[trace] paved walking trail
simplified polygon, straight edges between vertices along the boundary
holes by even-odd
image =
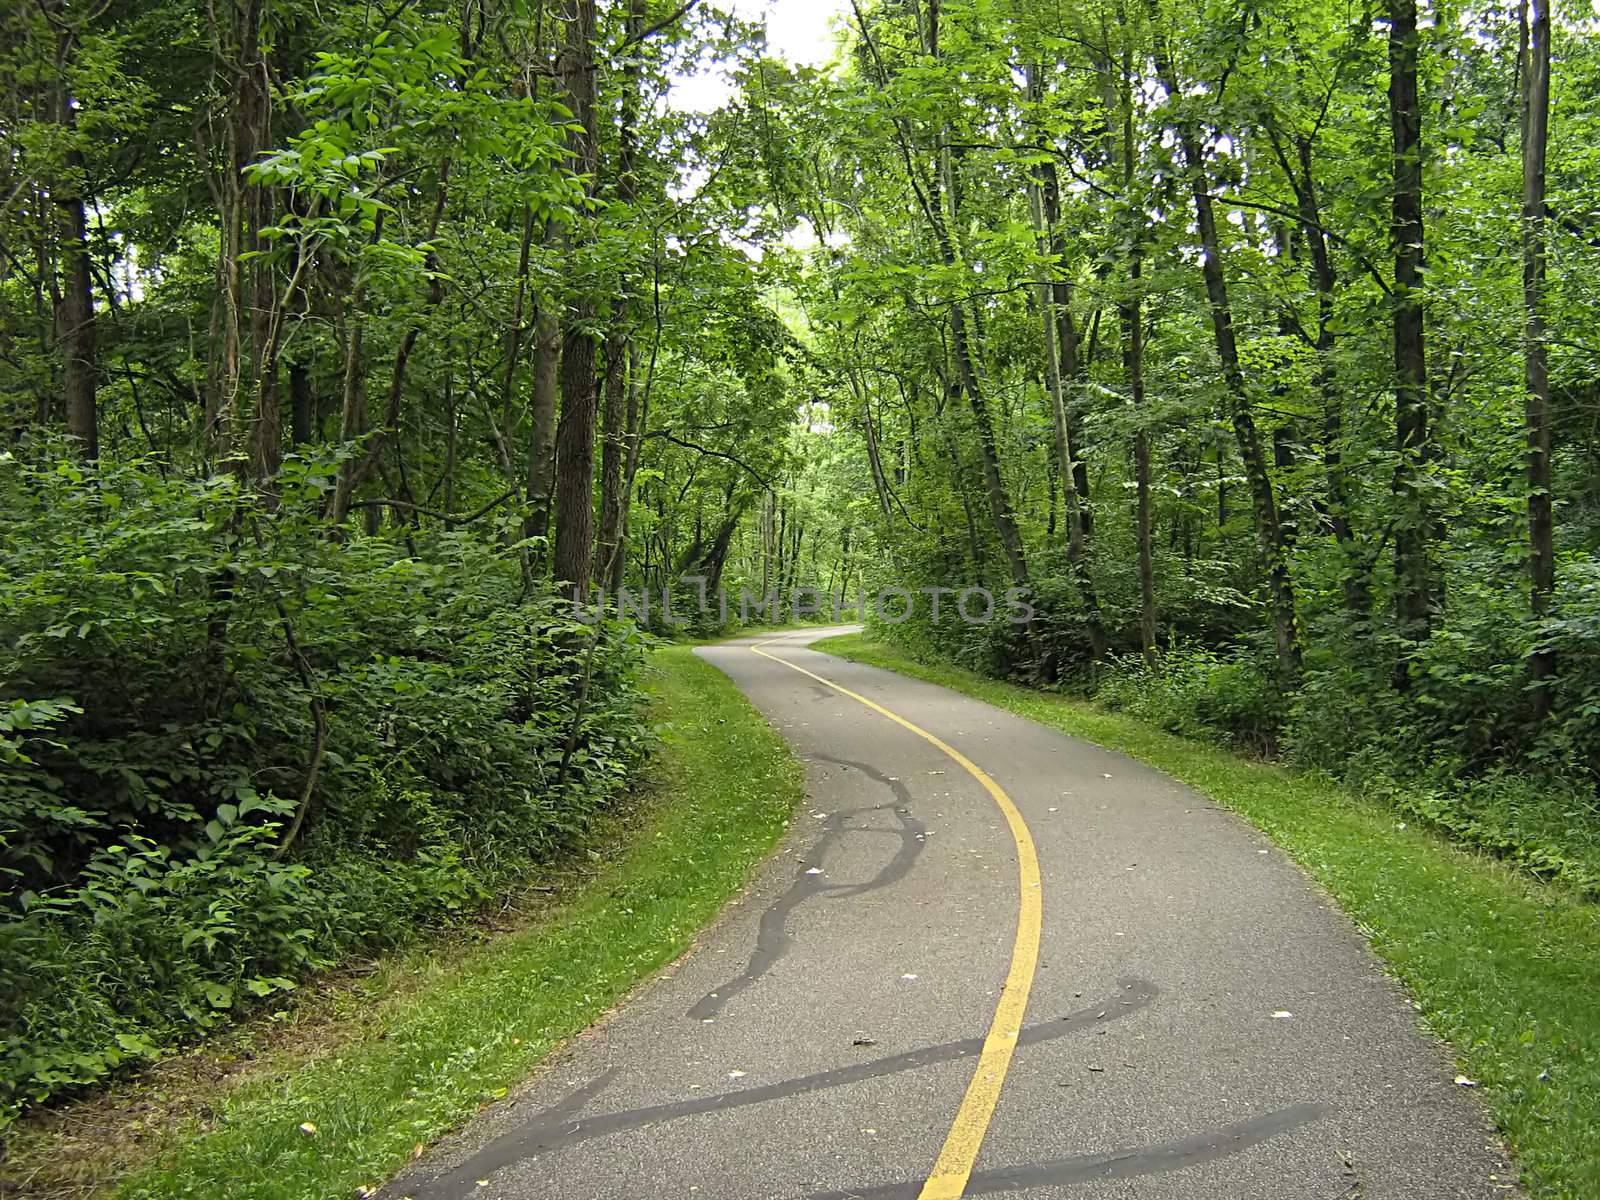
[[[754,886],[681,963],[556,1057],[532,1087],[429,1155],[384,1194],[427,1200],[645,1200],[694,1196],[714,1200],[925,1200],[1018,1193],[1041,1200],[1422,1200],[1513,1195],[1513,1177],[1477,1104],[1347,919],[1255,829],[1156,771],[949,691],[804,648],[827,630],[704,647],[809,764],[809,801]]]

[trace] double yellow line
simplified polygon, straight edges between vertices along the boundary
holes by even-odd
[[[1019,874],[1019,912],[1009,970],[972,1079],[933,1168],[919,1194],[919,1200],[958,1200],[964,1192],[997,1104],[1015,1050],[1037,966],[1042,922],[1042,886],[1036,849],[1029,829],[1011,798],[986,772],[942,739],[870,699],[776,655],[765,652],[780,637],[750,647],[755,654],[781,664],[856,701],[935,746],[977,781],[1003,813],[1017,849]]]

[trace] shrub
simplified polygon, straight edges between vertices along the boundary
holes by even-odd
[[[19,1108],[158,1052],[359,949],[400,941],[421,925],[471,911],[523,870],[568,846],[623,785],[645,744],[635,680],[641,635],[609,624],[597,644],[545,588],[525,586],[518,556],[498,530],[423,531],[332,541],[319,512],[332,464],[291,461],[276,508],[254,508],[228,480],[180,481],[134,465],[90,473],[67,461],[30,466],[0,462],[0,500],[11,519],[0,536],[0,1021],[0,1123]],[[288,834],[303,807],[303,824],[291,847]]]
[[[1153,665],[1136,656],[1117,657],[1100,682],[1094,697],[1109,708],[1125,711],[1166,730],[1185,736],[1208,737],[1257,754],[1274,752],[1281,728],[1280,697],[1271,676],[1270,667],[1249,651],[1222,652],[1194,646],[1179,646],[1159,653]]]

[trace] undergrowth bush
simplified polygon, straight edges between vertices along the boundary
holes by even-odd
[[[1185,736],[1209,738],[1255,754],[1273,754],[1281,728],[1280,696],[1272,679],[1270,664],[1245,650],[1231,653],[1195,646],[1182,646],[1160,652],[1152,665],[1136,655],[1116,658],[1095,692],[1095,699],[1109,708],[1127,712],[1162,729]]]
[[[626,780],[644,744],[635,682],[640,637],[611,624],[591,656],[592,635],[544,587],[526,585],[512,529],[420,530],[334,541],[319,511],[333,465],[291,460],[275,507],[247,503],[231,480],[181,481],[137,465],[91,472],[66,460],[36,465],[0,461],[0,741],[0,1128],[23,1106],[100,1078],[127,1060],[149,1057],[362,948],[398,942],[421,925],[471,911],[524,870],[572,841]]]

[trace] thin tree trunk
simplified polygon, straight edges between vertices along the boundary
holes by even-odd
[[[1395,429],[1397,460],[1392,488],[1397,502],[1395,548],[1397,629],[1404,644],[1413,649],[1428,639],[1432,613],[1431,568],[1429,558],[1430,517],[1421,479],[1429,453],[1429,418],[1422,287],[1424,248],[1421,116],[1418,92],[1419,39],[1416,0],[1389,0],[1389,102],[1393,151],[1392,237],[1394,242],[1393,337],[1396,382]],[[1395,673],[1396,687],[1409,687],[1411,649],[1403,651]]]
[[[993,524],[1001,542],[1013,581],[1019,586],[1028,587],[1029,579],[1023,542],[1000,468],[997,445],[963,305],[959,301],[950,306],[951,343],[958,383],[971,408],[979,436],[984,486]],[[908,181],[933,232],[942,263],[949,268],[959,264],[956,246],[943,210],[942,192],[949,194],[952,220],[959,220],[959,203],[955,194],[946,134],[942,129],[938,137],[937,168],[933,181],[924,181],[912,155],[911,142],[904,122],[896,119],[896,134]],[[939,60],[939,0],[930,0],[926,7],[925,48],[932,59]],[[880,86],[887,86],[889,79],[877,52],[858,0],[851,1],[863,38],[875,60]]]
[[[446,442],[442,484],[443,510],[447,513],[455,513],[456,483],[460,419],[456,398],[453,371],[448,371],[444,383],[444,394],[446,422]],[[453,528],[453,522],[445,521],[446,530]]]
[[[209,361],[205,419],[208,452],[214,463],[226,459],[235,448],[246,449],[247,439],[237,438],[239,395],[245,374],[246,334],[250,282],[241,259],[245,251],[256,247],[260,197],[251,194],[244,173],[262,148],[267,111],[265,83],[266,66],[261,51],[261,30],[265,0],[246,0],[234,6],[231,27],[213,32],[219,46],[226,44],[231,55],[219,64],[234,92],[227,127],[228,159],[218,198],[221,235],[217,294]]]
[[[1290,687],[1299,675],[1301,660],[1293,584],[1285,541],[1267,460],[1254,419],[1252,406],[1239,358],[1214,209],[1199,133],[1189,120],[1181,120],[1177,128],[1195,210],[1202,251],[1201,264],[1215,342],[1230,402],[1230,417],[1250,490],[1258,541],[1267,570],[1270,608],[1273,615],[1279,685]],[[1170,96],[1181,96],[1164,39],[1158,35],[1154,43],[1157,72]]]
[[[501,381],[501,426],[505,440],[509,443],[513,440],[517,423],[516,386],[517,371],[521,363],[524,317],[528,289],[531,251],[536,225],[535,216],[531,206],[525,206],[519,248],[519,256],[512,314],[506,337],[505,366]]]
[[[1155,594],[1153,556],[1153,521],[1151,487],[1151,450],[1149,433],[1145,425],[1145,389],[1143,359],[1143,317],[1139,291],[1142,287],[1142,262],[1135,250],[1128,263],[1129,299],[1118,306],[1123,340],[1123,369],[1135,418],[1140,423],[1134,435],[1137,568],[1140,587],[1140,644],[1146,663],[1155,663],[1158,645],[1158,617]]]
[[[1135,168],[1135,107],[1131,51],[1124,51],[1120,92],[1123,201],[1128,211],[1123,239],[1127,247],[1127,296],[1118,305],[1123,342],[1123,368],[1137,425],[1134,437],[1136,500],[1136,544],[1141,603],[1140,642],[1145,662],[1155,664],[1159,637],[1153,556],[1153,506],[1151,490],[1151,447],[1147,420],[1144,369],[1144,348],[1142,216],[1134,206]]]
[[[1149,433],[1145,425],[1144,336],[1142,302],[1142,258],[1134,247],[1128,262],[1129,298],[1118,305],[1123,341],[1123,366],[1132,408],[1139,423],[1134,436],[1134,453],[1137,509],[1136,524],[1137,564],[1141,599],[1140,642],[1145,661],[1154,664],[1158,646],[1158,618],[1153,560],[1153,519],[1151,485],[1151,449]]]
[[[589,295],[577,296],[563,342],[560,369],[562,408],[556,435],[554,573],[557,580],[571,586],[576,600],[587,599],[592,560],[594,523],[593,506],[594,449],[597,405],[594,342],[589,329],[595,307]],[[574,116],[568,134],[573,169],[593,181],[597,165],[593,49],[596,27],[595,0],[562,0],[563,44],[556,63],[567,106]],[[571,241],[582,236],[580,224],[568,233]]]
[[[629,436],[627,410],[629,397],[636,385],[631,369],[634,362],[631,301],[626,282],[629,273],[625,270],[612,327],[608,333],[601,433],[602,441],[600,523],[593,574],[603,587],[610,583],[622,556],[621,538],[629,497],[623,483]],[[632,42],[621,75],[621,96],[618,129],[618,168],[616,192],[619,203],[630,210],[637,198],[636,160],[642,47],[641,40],[645,24],[645,0],[629,0],[624,29],[625,39]]]
[[[1269,129],[1272,145],[1296,199],[1299,222],[1311,256],[1311,276],[1317,298],[1316,385],[1322,404],[1322,457],[1328,495],[1328,517],[1341,558],[1341,586],[1348,612],[1358,620],[1367,618],[1371,605],[1369,561],[1361,554],[1351,520],[1351,495],[1343,454],[1343,397],[1339,390],[1334,352],[1337,340],[1334,319],[1337,279],[1316,189],[1312,138],[1302,133],[1295,134],[1295,158],[1292,162],[1275,132]]]
[[[894,527],[890,497],[882,461],[879,442],[868,399],[854,371],[847,371],[851,387],[862,407],[862,425],[864,433],[870,471],[872,476],[891,556],[895,557]]]
[[[57,41],[54,121],[69,146],[64,156],[64,173],[50,189],[58,214],[61,291],[55,309],[55,333],[62,359],[66,425],[78,453],[90,463],[99,457],[96,332],[86,209],[84,198],[84,156],[76,146],[76,121],[69,81],[69,69],[75,42],[75,29],[61,31]]]
[[[1533,616],[1541,623],[1551,612],[1555,590],[1551,408],[1545,325],[1543,313],[1546,269],[1545,207],[1552,27],[1548,0],[1522,0],[1521,17],[1526,48],[1522,72],[1523,241],[1524,339],[1531,603]],[[1557,665],[1554,652],[1541,644],[1528,658],[1536,714],[1547,717],[1552,707]]]
[[[1057,350],[1058,332],[1068,332],[1071,342],[1062,346],[1076,363],[1076,338],[1069,313],[1065,314],[1066,326],[1062,331],[1055,304],[1061,298],[1070,306],[1070,293],[1062,298],[1050,280],[1050,268],[1042,263],[1038,287],[1045,358],[1045,382],[1050,401],[1056,453],[1055,464],[1066,502],[1067,558],[1084,606],[1085,622],[1094,659],[1102,658],[1107,646],[1094,582],[1089,567],[1083,500],[1073,476],[1076,461],[1062,379],[1061,360]],[[1058,215],[1054,162],[1041,163],[1030,197],[1037,246],[1041,256],[1061,253],[1055,231]],[[1036,104],[1042,99],[1042,87],[1036,66],[1028,68],[1028,98]],[[1055,488],[1051,486],[1051,510],[1054,514]],[[1056,269],[1065,269],[1059,261]]]
[[[397,350],[386,401],[383,426],[363,459],[357,482],[380,462],[385,451],[393,445],[398,456],[404,396],[410,362],[421,333],[423,320],[438,308],[444,296],[444,278],[435,249],[430,248],[425,259],[425,270],[430,280],[424,311],[407,329]],[[430,216],[426,239],[430,246],[435,242],[448,199],[451,160],[446,158],[441,165],[434,204]]]
[[[607,341],[603,379],[603,401],[600,417],[601,455],[600,488],[600,517],[592,576],[603,586],[608,582],[619,546],[623,506],[622,481],[627,439],[626,404],[629,381],[630,348],[628,334],[614,331]]]
[[[639,378],[641,356],[636,340],[631,346],[627,410],[625,416],[627,427],[627,451],[623,474],[621,517],[616,550],[612,557],[611,573],[607,585],[613,593],[619,593],[623,585],[628,551],[634,488],[649,411],[650,391],[648,383],[641,384]]]
[[[63,295],[56,317],[63,360],[67,429],[83,459],[94,462],[99,456],[96,337],[85,206],[80,193],[70,188],[66,196],[56,199],[61,216]],[[82,156],[74,151],[68,155],[68,171],[81,169]]]
[[[537,308],[534,325],[534,369],[530,407],[530,423],[526,462],[528,511],[523,534],[528,537],[547,537],[549,533],[553,491],[554,451],[562,342],[561,331],[553,309],[554,300],[545,300]]]
[[[358,265],[352,287],[345,322],[345,355],[341,401],[340,441],[347,445],[365,433],[366,412],[364,345],[364,306],[366,283]],[[341,465],[329,511],[329,522],[336,528],[342,525],[349,511],[356,481],[356,463],[346,460]],[[381,209],[375,219],[371,242],[375,245],[382,237],[385,214]]]

